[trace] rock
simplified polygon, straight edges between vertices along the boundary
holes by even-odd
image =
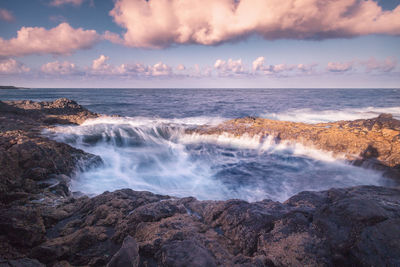
[[[311,124],[282,121],[278,121],[267,119],[250,117],[230,120],[216,126],[203,126],[196,129],[187,130],[188,134],[211,135],[219,135],[223,133],[231,134],[233,137],[241,136],[245,134],[251,136],[259,136],[261,141],[268,136],[272,136],[276,143],[284,141],[298,143],[315,148],[327,151],[332,152],[334,156],[342,157],[343,156],[357,165],[366,165],[387,171],[388,175],[400,178],[400,137],[400,121],[393,118],[392,114],[382,114],[376,118],[361,120]]]
[[[179,266],[181,267],[188,266],[202,267],[200,266],[217,266],[210,252],[199,244],[193,240],[186,240],[180,241],[176,240],[165,245],[161,249],[161,253],[160,257],[161,259],[160,266]]]
[[[138,250],[139,250],[138,246],[136,242],[132,237],[128,235],[124,240],[122,245],[119,251],[115,254],[107,265],[109,267],[117,267],[121,266],[132,267],[137,267],[139,264],[140,259]]]
[[[251,203],[240,200],[214,201],[199,201],[192,197],[178,198],[124,189],[105,193],[91,198],[69,192],[68,183],[76,170],[101,164],[101,158],[41,136],[41,129],[55,123],[78,123],[83,119],[97,116],[70,100],[62,99],[52,102],[14,101],[0,103],[0,266],[59,266],[339,266],[400,266],[400,189],[371,186],[363,186],[314,192],[302,192],[281,203],[267,200]],[[358,153],[361,165],[368,163],[398,169],[398,150],[399,122],[387,114],[374,119],[311,125],[274,121],[252,118],[233,120],[217,127],[196,129],[196,134],[218,134],[225,131],[235,135],[248,134],[264,136],[273,135],[276,141],[310,142],[319,148],[339,153]]]
[[[32,247],[44,241],[45,239],[45,229],[42,218],[40,214],[40,210],[31,207],[19,206],[13,207],[0,209],[0,235],[5,235],[10,242],[16,245],[24,247]]]
[[[23,259],[11,260],[6,260],[0,259],[0,266],[3,267],[45,267],[45,265],[34,259],[26,258],[21,258]]]

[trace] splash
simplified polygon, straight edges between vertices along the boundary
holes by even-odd
[[[327,153],[318,150],[287,142],[276,144],[272,138],[261,138],[257,136],[247,136],[237,137],[226,134],[210,135],[186,134],[185,130],[205,124],[212,125],[220,123],[225,118],[203,117],[193,117],[177,119],[151,118],[145,117],[103,117],[87,121],[79,126],[59,126],[46,133],[53,138],[102,157],[104,166],[79,173],[71,185],[73,191],[79,191],[91,195],[123,188],[128,188],[181,197],[192,196],[202,199],[222,200],[236,198],[252,201],[267,199],[282,201],[303,190],[322,190],[334,187],[344,187],[364,184],[383,185],[387,183],[380,173],[351,166]]]
[[[347,120],[366,119],[373,118],[378,116],[382,113],[391,113],[395,119],[400,119],[400,107],[387,107],[383,108],[375,107],[368,107],[364,108],[352,108],[336,110],[324,110],[320,111],[307,108],[305,109],[291,109],[287,111],[279,113],[265,113],[261,115],[261,117],[271,119],[285,121],[312,123],[330,122],[343,120]]]

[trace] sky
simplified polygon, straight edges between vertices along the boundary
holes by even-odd
[[[94,88],[400,88],[400,0],[200,0],[0,0],[0,85],[11,85],[27,87]]]

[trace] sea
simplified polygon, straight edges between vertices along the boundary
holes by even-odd
[[[286,121],[312,123],[373,118],[382,113],[391,113],[395,118],[400,119],[400,89],[120,89],[68,88],[62,89],[36,88],[38,89],[0,90],[0,100],[18,100],[49,101],[64,97],[74,100],[92,111],[110,116],[89,120],[78,126],[58,126],[53,129],[43,131],[43,135],[100,156],[103,160],[104,165],[78,171],[70,184],[73,191],[92,196],[108,191],[125,188],[179,197],[192,196],[202,200],[242,199],[248,201],[259,201],[265,199],[284,201],[302,191],[316,191],[360,185],[371,185],[394,186],[395,182],[375,170],[353,166],[339,158],[334,158],[330,153],[297,144],[277,144],[272,141],[244,136],[239,138],[224,134],[207,137],[185,133],[185,129],[192,129],[202,125],[216,125],[228,119],[250,116]]]

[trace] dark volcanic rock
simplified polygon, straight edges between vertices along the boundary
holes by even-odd
[[[91,266],[180,266],[400,266],[400,189],[368,186],[329,190],[320,192],[301,192],[283,203],[267,200],[251,203],[240,200],[216,201],[199,201],[191,197],[180,199],[127,189],[104,193],[92,198],[87,197],[73,198],[67,184],[80,162],[84,162],[82,168],[102,163],[100,158],[46,138],[40,135],[42,129],[56,123],[79,123],[85,119],[97,116],[70,100],[62,99],[52,102],[37,102],[28,101],[0,102],[0,266]],[[319,142],[329,148],[340,150],[339,143],[345,140],[344,147],[364,130],[366,138],[348,149],[358,149],[364,141],[375,138],[379,146],[364,149],[363,158],[397,163],[397,151],[385,152],[390,138],[392,148],[396,148],[398,123],[388,115],[382,115],[376,119],[337,123],[326,129],[325,124],[304,126],[284,124],[286,128],[277,139],[284,140],[296,132]],[[258,134],[266,124],[278,131],[282,125],[261,122],[255,118],[247,118],[244,122],[253,124],[253,133]],[[229,124],[236,134],[245,133],[241,119]],[[344,132],[335,140],[329,140],[330,134]],[[333,128],[333,132],[323,131]]]
[[[139,265],[140,257],[139,258],[138,246],[136,242],[132,237],[128,235],[124,240],[122,245],[119,251],[115,254],[107,265],[108,267],[112,267],[125,266],[135,267]]]
[[[92,113],[87,110],[73,101],[66,99],[59,99],[52,102],[14,101],[4,102],[0,102],[0,163],[2,167],[0,170],[0,200],[5,203],[27,197],[23,193],[37,193],[43,190],[38,190],[37,181],[47,180],[51,175],[58,174],[71,175],[77,167],[85,168],[91,166],[101,164],[101,159],[97,156],[86,153],[81,150],[73,148],[69,145],[57,142],[44,137],[40,133],[43,128],[49,126],[54,123],[75,123],[83,121],[84,119],[97,117],[97,114]],[[51,123],[46,122],[49,119],[53,119]]]
[[[400,207],[400,190],[371,186],[361,186],[347,189],[333,189],[321,192],[303,192],[291,198],[283,204],[266,200],[253,203],[235,200],[227,201],[199,201],[193,198],[172,199],[145,192],[137,192],[127,189],[103,194],[93,198],[80,198],[69,203],[65,202],[56,208],[68,214],[57,223],[47,226],[47,240],[33,249],[29,257],[51,265],[63,259],[73,265],[116,264],[121,261],[128,261],[135,266],[181,266],[322,266],[364,266],[379,265],[394,266],[399,263]]]

